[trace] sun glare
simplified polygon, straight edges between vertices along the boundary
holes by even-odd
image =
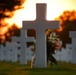
[[[22,22],[23,20],[35,20],[36,19],[36,1],[33,2],[33,1],[27,0],[25,1],[25,3],[22,5],[23,6],[23,9],[21,9],[14,12],[14,16],[12,18],[9,18],[8,19],[6,17],[5,22],[7,22],[9,25],[12,25],[14,22],[20,28],[22,27]],[[47,3],[47,14],[46,14],[47,15],[46,18],[47,20],[54,20],[54,18],[60,14],[59,11],[56,11],[57,6],[56,6],[56,3],[55,6],[53,4],[50,6],[49,1],[47,1],[46,0],[44,1],[44,0],[42,0],[40,3]],[[37,3],[39,3],[39,1],[37,1]],[[53,2],[52,3],[53,3]]]
[[[14,22],[20,29],[22,26],[22,21],[25,20],[35,20],[36,18],[36,3],[47,3],[47,10],[46,19],[49,20],[53,20],[61,14],[62,14],[62,13],[64,9],[60,6],[62,6],[62,4],[58,2],[62,0],[26,0],[24,4],[22,5],[23,9],[18,10],[14,12],[14,16],[13,17],[8,19],[6,17],[5,22],[8,22],[9,25],[12,25]]]

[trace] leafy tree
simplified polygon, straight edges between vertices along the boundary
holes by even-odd
[[[6,41],[10,41],[11,43],[12,39],[12,36],[20,36],[20,29],[18,29],[16,25],[12,25],[9,29],[8,27],[8,31],[5,35],[6,37]]]
[[[63,29],[61,31],[57,30],[59,31],[57,32],[60,38],[60,40],[64,41],[63,42],[63,46],[64,48],[67,43],[71,43],[71,38],[69,38],[69,31],[76,31],[76,11],[64,11],[62,15],[61,15],[57,18],[56,19],[56,20],[60,20],[60,22],[61,28],[59,29]]]
[[[21,6],[25,0],[0,0],[0,18],[10,17],[12,15],[8,15],[4,13],[6,12],[10,12],[10,13],[15,10],[22,8]]]
[[[52,30],[48,29],[46,30],[46,34],[47,40],[46,38],[47,48],[47,62],[50,61],[51,65],[56,64],[57,66],[57,61],[56,60],[53,56],[54,53],[55,55],[55,50],[61,50],[61,46],[62,47],[60,43],[60,40],[57,35],[53,35],[53,34]]]
[[[26,0],[0,0],[0,30],[2,30],[3,28],[7,28],[7,32],[4,33],[4,34],[3,34],[2,35],[0,34],[0,43],[4,43],[5,41],[10,41],[12,36],[15,35],[15,34],[17,35],[17,34],[16,34],[17,32],[16,31],[21,31],[17,27],[16,25],[13,25],[14,26],[8,27],[8,24],[4,23],[4,20],[5,18],[11,18],[14,14],[13,14],[13,11],[18,10],[18,9],[24,8],[21,6],[24,3],[24,1],[26,1]],[[6,39],[4,42],[1,42],[2,40],[1,36],[4,36]],[[12,30],[12,27],[15,27],[15,29]],[[15,34],[12,33],[15,33]],[[19,35],[19,33],[18,34]],[[16,33],[15,32],[16,32]]]

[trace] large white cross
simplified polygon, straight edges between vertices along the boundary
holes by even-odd
[[[46,37],[45,33],[46,29],[50,29],[48,28],[52,29],[56,29],[59,28],[59,21],[47,21],[45,20],[46,14],[46,4],[38,4],[37,3],[36,8],[37,17],[35,21],[23,21],[23,28],[26,29],[35,29],[36,31],[36,54],[35,63],[35,67],[46,67],[47,65],[47,61],[46,63],[47,59],[46,55],[47,57],[46,52]],[[32,14],[30,11],[31,15],[32,15]]]
[[[20,60],[20,64],[27,64],[27,44],[25,43],[30,42],[34,42],[34,37],[27,37],[27,30],[24,30],[22,27],[21,32],[21,36],[19,37],[12,37],[12,41],[15,42],[20,42],[21,46],[21,51]]]

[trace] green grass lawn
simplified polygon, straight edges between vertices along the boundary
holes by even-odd
[[[0,62],[0,75],[76,75],[76,65],[74,64],[66,63],[58,62],[58,65],[49,66],[46,68],[39,68],[33,69],[35,68],[30,68],[30,63],[27,64],[29,65],[20,65],[19,62],[14,63],[8,62]]]

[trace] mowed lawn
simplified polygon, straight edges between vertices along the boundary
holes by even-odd
[[[56,65],[50,66],[49,64],[47,68],[39,68],[33,69],[35,68],[30,68],[30,63],[27,64],[29,65],[20,65],[19,62],[14,63],[10,62],[0,62],[0,75],[76,75],[76,64],[66,63],[58,62],[58,65]]]

